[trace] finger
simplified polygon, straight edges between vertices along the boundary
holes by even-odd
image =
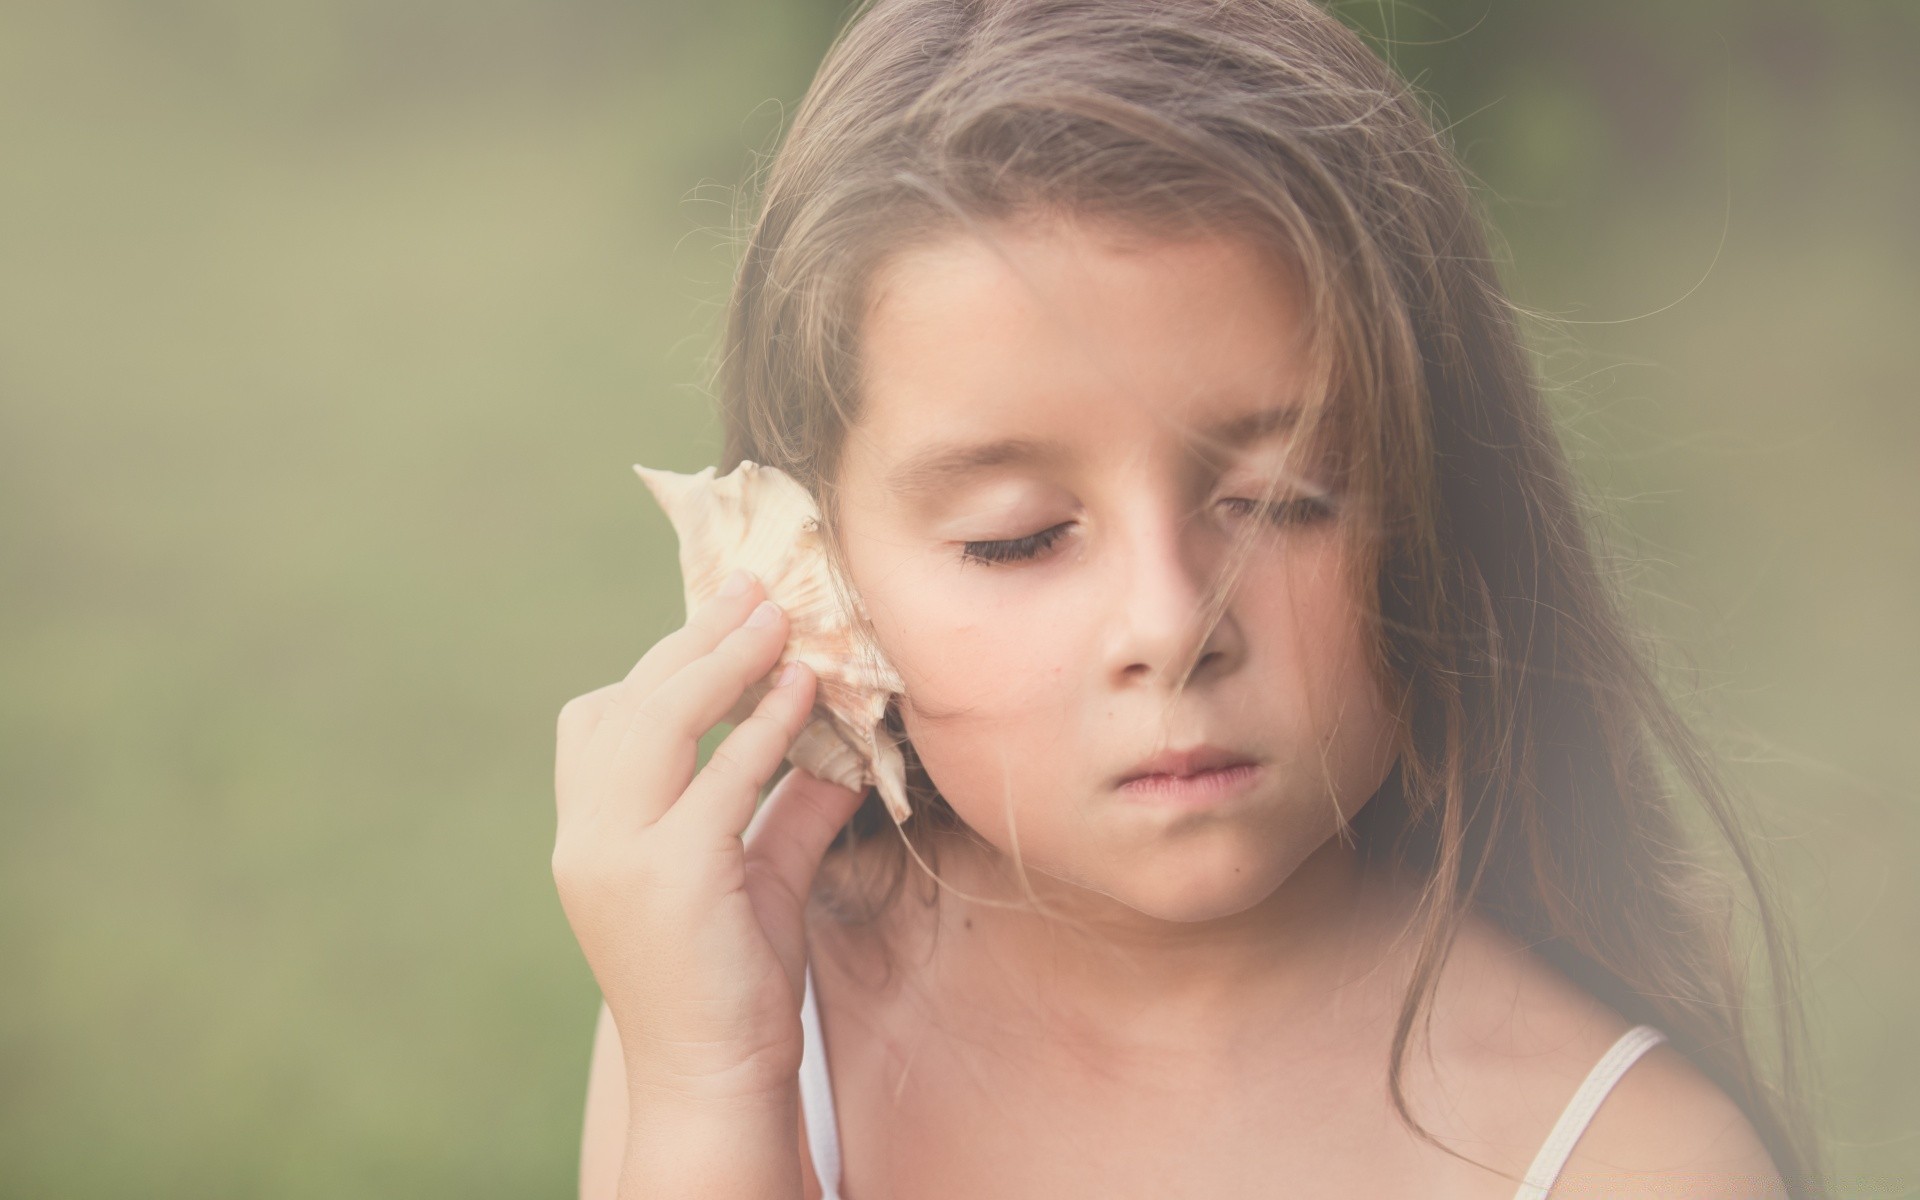
[[[573,783],[579,776],[580,759],[593,732],[619,693],[620,683],[616,682],[572,698],[562,708],[557,719],[555,766],[555,795],[559,816],[564,820],[575,791]]]
[[[776,770],[810,716],[818,682],[804,664],[793,663],[795,673],[789,682],[775,686],[721,743],[660,824],[672,824],[710,844],[724,837],[739,838],[751,820],[761,789]]]
[[[796,767],[775,786],[754,816],[745,836],[747,859],[763,862],[766,870],[796,898],[808,897],[825,854],[834,839],[858,809],[867,791],[857,791],[820,779]]]
[[[770,601],[756,611],[770,616],[770,624],[746,624],[726,635],[711,652],[692,661],[646,697],[630,705],[622,700],[595,737],[618,735],[601,776],[595,806],[603,812],[609,803],[620,807],[619,822],[645,826],[659,819],[689,786],[698,764],[698,739],[731,712],[744,693],[772,670],[786,643],[789,627],[785,614]]]
[[[764,586],[756,576],[742,569],[731,576],[714,597],[688,614],[683,625],[662,638],[647,650],[616,686],[615,706],[607,710],[596,733],[603,733],[609,724],[618,728],[619,722],[603,719],[630,711],[663,683],[690,663],[711,652],[728,633],[739,626],[764,597]],[[587,753],[598,756],[611,752],[610,743],[620,740],[615,735],[594,737]]]

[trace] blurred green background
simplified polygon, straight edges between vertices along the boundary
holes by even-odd
[[[844,10],[829,0],[274,0],[46,0],[0,5],[0,1171],[6,1197],[570,1195],[596,992],[551,889],[551,722],[566,698],[613,679],[681,617],[672,536],[628,464],[694,469],[715,460],[719,432],[704,385],[727,287],[734,194],[804,89]],[[1606,501],[1646,621],[1670,642],[1678,682],[1757,795],[1802,929],[1842,1195],[1895,1195],[1920,1186],[1920,961],[1920,773],[1911,757],[1920,723],[1920,415],[1912,355],[1920,308],[1919,6],[1905,3],[1368,2],[1344,7],[1441,106],[1488,200],[1581,471]]]

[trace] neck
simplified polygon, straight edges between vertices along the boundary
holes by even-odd
[[[1010,1037],[1111,1063],[1133,1059],[1231,1064],[1253,1050],[1270,1055],[1276,1043],[1326,1044],[1330,1021],[1378,1031],[1404,985],[1406,893],[1365,871],[1356,851],[1331,838],[1260,903],[1228,917],[1182,923],[1150,917],[1114,900],[1028,870],[1023,877],[1006,858],[975,841],[951,839],[940,846],[940,902],[930,910],[903,896],[902,908],[918,914],[893,941],[930,1019],[955,1035],[1002,1041]],[[923,892],[933,886],[916,864],[909,873]]]

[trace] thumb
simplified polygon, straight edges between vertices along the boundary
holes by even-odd
[[[818,778],[795,766],[775,785],[743,835],[746,858],[762,860],[763,868],[775,877],[792,896],[804,902],[828,846],[858,808],[865,794]]]

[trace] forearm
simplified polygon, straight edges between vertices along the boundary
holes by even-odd
[[[696,1197],[702,1200],[800,1200],[803,1196],[798,1130],[798,1085],[779,1095],[718,1104],[636,1095],[630,1097],[628,1130],[618,1200],[659,1200],[663,1197]]]

